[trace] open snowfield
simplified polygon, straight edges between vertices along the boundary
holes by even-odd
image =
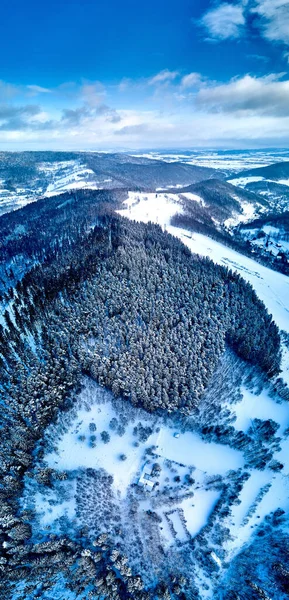
[[[212,443],[206,444],[196,435],[190,432],[183,433],[178,439],[171,435],[171,430],[162,427],[157,441],[158,447],[157,452],[169,459],[173,460],[177,462],[195,466],[200,470],[207,474],[224,474],[230,469],[236,470],[243,465],[243,458],[240,452],[222,445]]]
[[[262,181],[266,180],[264,179],[266,178],[259,176],[250,176],[246,177],[240,177],[229,179],[229,183],[236,186],[245,187],[247,184]]]
[[[241,204],[241,205],[243,212],[242,214],[237,213],[233,216],[225,221],[224,225],[229,228],[237,225],[243,223],[250,221],[256,217],[257,215],[256,211],[256,207],[252,204],[248,202],[244,202],[240,201],[238,196],[237,195],[233,197]]]
[[[277,183],[285,186],[289,186],[289,179],[268,179],[264,177],[260,176],[250,176],[246,177],[239,177],[230,179],[227,181],[233,185],[242,187],[246,187],[248,184],[262,181],[267,182],[273,183]]]
[[[219,498],[220,494],[219,492],[212,490],[197,489],[193,498],[183,500],[180,506],[183,511],[186,522],[186,526],[189,533],[193,538],[202,529],[203,524],[207,522],[209,517],[212,512],[214,506]]]
[[[165,152],[151,151],[144,153],[138,153],[133,155],[158,160],[163,160],[167,162],[182,162],[203,167],[208,167],[223,170],[234,173],[249,169],[256,168],[263,166],[267,166],[276,162],[289,161],[289,153],[287,149],[275,150],[255,150],[251,152],[239,150],[238,152],[227,150],[229,151],[207,150],[199,149],[197,150],[184,152],[180,151]]]
[[[155,193],[145,193],[141,194],[137,192],[128,192],[128,198],[124,203],[125,208],[116,212],[137,221],[141,221],[147,223],[151,221],[156,223],[164,227],[169,225],[172,217],[183,212],[180,199],[177,194]]]
[[[287,402],[276,403],[273,399],[269,397],[268,392],[264,389],[260,395],[254,394],[249,390],[244,387],[240,387],[243,397],[241,401],[234,405],[234,411],[236,415],[236,419],[234,426],[242,431],[247,432],[254,418],[263,419],[261,420],[271,419],[276,421],[279,425],[278,435],[283,434],[289,423],[289,406]]]

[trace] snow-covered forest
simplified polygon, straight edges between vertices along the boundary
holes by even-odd
[[[38,200],[0,218],[0,286],[2,314],[0,323],[1,425],[0,589],[3,598],[12,600],[161,599],[285,599],[289,588],[289,567],[287,543],[289,396],[286,275],[270,270],[219,241],[174,225],[174,216],[183,214],[185,200],[203,207],[200,194],[184,191],[182,199],[174,193],[121,190],[79,190]],[[220,205],[217,211],[224,221],[231,215]]]

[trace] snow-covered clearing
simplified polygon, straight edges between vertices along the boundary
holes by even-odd
[[[175,438],[167,428],[162,428],[157,441],[158,447],[156,451],[167,458],[177,462],[195,466],[200,470],[208,474],[224,474],[230,469],[236,470],[243,465],[243,458],[241,453],[229,447],[213,443],[205,444],[199,436],[190,432],[181,433],[179,438]]]
[[[237,195],[233,197],[240,203],[243,213],[236,213],[230,218],[225,221],[224,224],[226,227],[230,228],[239,224],[240,223],[244,223],[253,219],[256,215],[256,206],[252,203],[241,201]]]
[[[40,169],[47,177],[51,181],[48,185],[45,191],[45,196],[49,197],[73,189],[81,189],[86,188],[95,189],[99,189],[96,180],[95,174],[92,170],[87,168],[78,161],[66,161],[53,163],[47,165],[43,163]]]
[[[263,181],[265,180],[265,178],[260,176],[250,176],[246,177],[242,177],[229,179],[229,183],[236,186],[245,187],[247,184],[252,183]]]
[[[73,519],[75,515],[75,509],[76,509],[74,493],[75,493],[75,489],[74,490],[70,490],[69,499],[59,502],[59,498],[56,494],[52,492],[49,498],[48,494],[44,495],[39,492],[35,493],[35,506],[37,506],[37,512],[39,515],[40,520],[43,527],[50,525],[54,522],[61,517],[65,516],[69,519]],[[75,488],[75,485],[71,486],[71,488]]]
[[[218,491],[199,489],[195,491],[193,498],[185,499],[180,505],[180,507],[183,511],[186,522],[186,527],[189,533],[192,537],[196,536],[203,526],[203,524],[207,522],[209,517],[213,510],[214,506],[219,498],[220,494]]]
[[[264,177],[258,176],[247,176],[249,177],[245,177],[235,178],[229,179],[229,183],[236,186],[244,187],[248,184],[262,181],[266,182],[275,183],[287,186],[289,186],[289,179],[268,179]]]
[[[111,431],[109,424],[113,418],[118,417],[110,402],[102,404],[93,404],[88,412],[85,408],[80,409],[69,430],[59,441],[57,453],[50,454],[46,458],[49,467],[67,470],[74,470],[80,468],[104,468],[108,473],[113,474],[115,491],[125,496],[129,485],[133,482],[140,467],[144,448],[154,444],[157,439],[157,434],[150,436],[148,443],[143,446],[134,447],[133,424],[130,424],[127,428],[125,436],[120,436]],[[111,438],[110,443],[103,443],[99,435],[104,431],[108,431]],[[91,447],[91,438],[94,434],[97,438],[96,447]],[[90,432],[89,423],[96,424],[96,432]],[[126,454],[126,460],[122,461],[119,456]]]
[[[278,235],[280,233],[280,229],[270,225],[266,225],[262,227],[262,230],[268,235],[274,235],[274,234]]]
[[[81,468],[102,468],[113,475],[114,480],[113,485],[115,492],[125,497],[128,488],[132,483],[137,481],[145,461],[143,457],[145,449],[154,446],[154,453],[158,457],[179,463],[184,467],[194,467],[206,474],[224,474],[229,470],[235,470],[241,467],[244,461],[241,453],[231,448],[216,444],[207,444],[197,435],[189,431],[177,433],[179,437],[175,437],[176,432],[172,424],[167,426],[160,420],[141,411],[141,419],[142,425],[150,426],[152,431],[146,442],[135,445],[137,439],[133,431],[139,410],[131,408],[133,419],[126,424],[125,434],[120,436],[111,427],[112,418],[119,419],[119,415],[111,403],[109,394],[97,386],[90,385],[81,393],[80,403],[90,398],[89,410],[85,407],[80,408],[70,424],[69,428],[60,438],[58,442],[57,451],[48,454],[45,459],[50,468],[72,471]],[[103,431],[109,432],[110,438],[108,443],[102,442],[101,435]],[[126,460],[121,460],[122,455],[126,456]]]
[[[165,549],[174,549],[177,543],[182,545],[196,536],[207,523],[221,494],[221,488],[212,488],[212,481],[230,481],[231,474],[243,469],[244,459],[242,452],[220,444],[204,442],[200,436],[180,425],[173,416],[166,419],[133,407],[126,402],[116,399],[108,392],[89,379],[84,379],[84,386],[73,407],[68,413],[60,414],[57,423],[48,427],[44,440],[46,451],[40,467],[48,467],[61,474],[66,473],[69,479],[57,480],[52,489],[41,486],[34,480],[27,479],[23,502],[23,508],[37,510],[36,531],[44,532],[52,526],[54,530],[64,533],[66,527],[76,527],[88,523],[93,535],[110,528],[113,534],[115,513],[120,515],[125,536],[132,544],[134,535],[132,528],[136,523],[148,545],[154,543],[145,535],[149,535],[151,523],[148,513],[158,514],[158,521],[153,526]],[[111,495],[107,497],[107,510],[112,511],[106,522],[99,515],[103,501],[99,497],[98,473],[104,473],[111,478]],[[152,489],[144,488],[139,482],[143,473],[148,473],[153,483]],[[127,516],[131,501],[138,507],[134,525]],[[101,484],[104,495],[110,492]],[[103,432],[108,432],[109,438],[104,439]],[[93,497],[98,499],[95,506]],[[130,556],[129,546],[127,552]]]
[[[246,432],[251,425],[254,418],[263,419],[261,420],[271,419],[275,421],[280,425],[280,429],[278,431],[278,435],[284,433],[284,430],[289,426],[289,405],[286,401],[278,403],[268,396],[268,392],[264,389],[259,396],[242,386],[241,391],[243,396],[242,400],[233,406],[234,412],[236,415],[235,427]]]
[[[183,212],[180,200],[178,194],[154,193],[146,193],[140,194],[137,192],[128,192],[128,198],[124,203],[125,208],[116,212],[124,216],[129,216],[131,219],[147,223],[151,221],[159,224],[163,227],[169,225],[171,218],[175,215]]]
[[[194,201],[202,205],[203,206],[205,206],[205,203],[203,199],[199,196],[190,192],[185,192],[180,195],[186,198],[186,199]]]

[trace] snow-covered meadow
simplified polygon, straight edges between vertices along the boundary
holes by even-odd
[[[216,443],[207,443],[198,435],[192,431],[186,430],[175,420],[149,414],[140,409],[129,406],[123,401],[114,399],[111,394],[91,381],[87,379],[73,409],[68,413],[60,416],[57,424],[49,427],[45,437],[46,452],[43,461],[45,467],[56,471],[70,473],[67,491],[68,497],[57,502],[57,493],[48,490],[46,495],[28,482],[26,501],[29,505],[34,493],[34,504],[41,526],[45,527],[64,516],[73,520],[77,513],[76,486],[77,473],[88,469],[103,470],[112,477],[112,490],[115,502],[125,505],[133,493],[140,497],[140,511],[152,509],[158,513],[163,522],[160,527],[160,534],[166,523],[166,515],[173,500],[174,508],[183,511],[189,534],[188,538],[197,534],[206,523],[220,492],[208,490],[208,478],[219,475],[225,478],[229,471],[235,471],[243,467],[244,459],[241,452]],[[153,488],[149,490],[141,488],[140,479],[143,471],[152,472],[155,464],[158,464],[157,472],[152,476]],[[164,535],[164,543],[174,543],[170,536]],[[193,499],[186,497],[192,495]]]

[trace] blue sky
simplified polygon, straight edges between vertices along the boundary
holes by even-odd
[[[52,0],[48,2],[13,0],[1,0],[0,73],[0,149],[50,148],[95,149],[174,147],[239,147],[286,146],[289,141],[289,0],[246,0],[221,2],[217,0],[148,0],[144,2],[129,0]]]

